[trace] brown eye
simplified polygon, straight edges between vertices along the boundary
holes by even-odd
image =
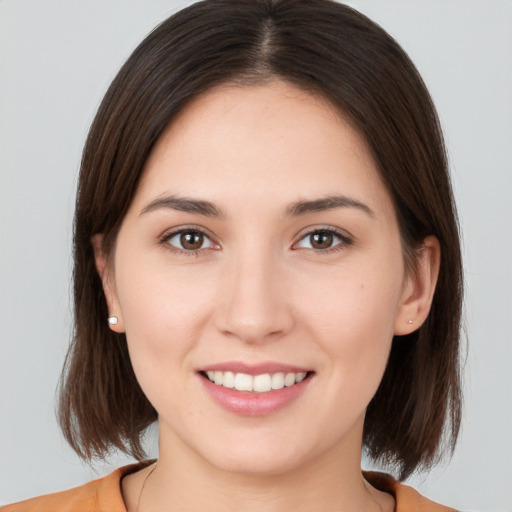
[[[334,238],[332,232],[324,231],[320,231],[309,235],[311,247],[315,249],[321,249],[319,250],[326,249],[332,247]]]
[[[197,250],[201,248],[203,244],[204,238],[204,234],[197,232],[188,232],[180,234],[180,242],[182,247],[187,250]]]
[[[351,244],[352,242],[351,238],[336,231],[328,229],[318,229],[304,235],[294,246],[295,249],[311,249],[319,252],[323,251],[327,251],[330,249],[342,248]]]
[[[214,245],[208,236],[202,232],[197,230],[187,230],[189,231],[184,231],[172,233],[163,240],[176,249],[185,252],[191,252],[213,248]]]

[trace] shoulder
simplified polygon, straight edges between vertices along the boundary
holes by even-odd
[[[127,511],[122,497],[120,484],[123,476],[143,468],[148,463],[140,463],[119,468],[107,476],[90,482],[82,486],[65,491],[46,495],[5,506],[0,508],[0,512],[123,512]]]
[[[365,478],[371,485],[380,490],[391,493],[395,497],[396,503],[396,512],[456,512],[455,509],[438,504],[421,495],[415,490],[409,486],[402,484],[389,475],[382,473],[370,471],[363,472]]]

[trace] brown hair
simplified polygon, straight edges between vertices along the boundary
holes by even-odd
[[[108,313],[100,279],[95,267],[91,237],[102,232],[105,253],[109,253],[136,190],[144,165],[163,131],[189,101],[212,87],[229,81],[251,86],[278,78],[329,99],[365,138],[395,205],[403,243],[405,263],[413,269],[415,251],[429,234],[438,238],[443,259],[432,307],[426,322],[413,334],[394,338],[389,361],[381,384],[367,410],[364,429],[364,445],[371,458],[396,466],[402,480],[419,467],[427,467],[437,460],[443,438],[454,448],[460,424],[461,398],[459,364],[459,344],[462,290],[462,272],[458,228],[441,129],[432,101],[420,76],[407,55],[383,29],[353,9],[329,0],[206,0],[184,9],[160,24],[134,51],[110,86],[94,120],[83,153],[76,205],[74,240],[74,288],[75,330],[61,382],[60,422],[67,440],[83,458],[104,457],[113,446],[142,459],[141,436],[158,415],[141,391],[131,367],[125,336],[110,332],[106,320]]]

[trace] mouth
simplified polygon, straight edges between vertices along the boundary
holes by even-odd
[[[197,372],[205,390],[215,403],[228,412],[243,416],[258,417],[271,415],[289,406],[303,395],[309,387],[316,372],[304,368],[276,363],[265,363],[254,365],[250,365],[234,362],[227,362],[200,369]]]
[[[253,375],[247,373],[217,370],[200,371],[202,376],[218,386],[242,392],[267,393],[272,391],[276,391],[294,386],[311,377],[314,372],[310,371],[302,372],[286,372],[264,373]]]

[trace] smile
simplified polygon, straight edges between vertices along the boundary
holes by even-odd
[[[293,366],[269,363],[265,363],[257,365],[246,365],[239,363],[221,363],[198,371],[204,389],[216,404],[228,412],[243,416],[259,417],[273,414],[290,405],[306,392],[306,389],[310,387],[316,372]]]
[[[206,371],[206,375],[209,380],[219,386],[240,391],[263,393],[275,390],[279,390],[285,387],[290,387],[303,381],[306,377],[306,372],[289,373],[279,372],[271,374],[267,373],[256,375],[251,375],[243,373],[236,373],[229,371]]]

